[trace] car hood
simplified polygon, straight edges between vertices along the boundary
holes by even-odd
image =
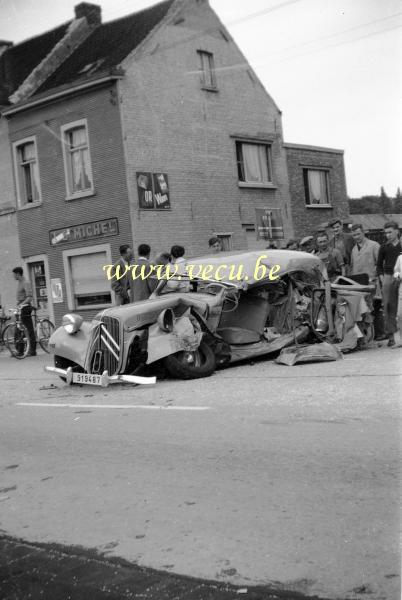
[[[141,327],[150,323],[156,322],[157,318],[162,311],[167,308],[173,308],[181,306],[184,308],[189,307],[194,307],[203,316],[206,312],[208,307],[210,307],[216,302],[215,296],[207,294],[198,294],[189,292],[183,293],[177,293],[166,294],[154,299],[148,299],[120,306],[111,307],[102,311],[95,316],[95,320],[101,320],[105,317],[110,317],[119,319],[123,324],[125,329],[133,329]]]

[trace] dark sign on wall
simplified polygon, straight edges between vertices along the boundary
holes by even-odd
[[[140,209],[154,209],[161,210],[170,209],[170,202],[168,182],[168,178],[166,173],[136,172],[137,181],[137,185],[139,200],[139,205]]]
[[[257,239],[269,240],[278,239],[284,239],[284,234],[282,218],[281,209],[277,208],[266,208],[262,209],[256,208],[256,229]]]
[[[112,218],[93,222],[76,225],[61,229],[53,230],[49,232],[50,244],[53,246],[61,244],[94,239],[118,235],[119,231],[117,218]]]

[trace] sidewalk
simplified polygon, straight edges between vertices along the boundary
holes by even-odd
[[[0,596],[2,600],[119,600],[140,598],[144,600],[231,600],[243,598],[247,600],[314,600],[301,594],[290,591],[274,591],[264,587],[236,587],[224,583],[200,580],[142,567],[117,558],[111,558],[83,548],[50,544],[34,544],[4,536],[0,538]]]

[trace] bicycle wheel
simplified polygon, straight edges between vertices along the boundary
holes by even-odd
[[[50,320],[46,319],[41,319],[37,325],[37,336],[39,344],[44,351],[48,353],[50,352],[48,347],[49,339],[55,328],[53,324]]]
[[[19,359],[22,359],[26,357],[29,351],[29,339],[28,332],[24,325],[20,323],[10,323],[5,329],[3,333],[3,339],[6,345],[12,356]]]

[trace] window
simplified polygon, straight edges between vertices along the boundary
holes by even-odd
[[[313,206],[326,206],[330,205],[329,196],[328,175],[328,171],[325,170],[303,169],[306,205]]]
[[[229,251],[233,249],[232,246],[232,233],[215,233],[214,235],[217,237],[221,240],[222,248],[223,251]]]
[[[35,138],[28,138],[14,144],[14,155],[16,174],[16,181],[18,202],[20,207],[30,206],[41,202],[41,197],[38,162],[36,143]]]
[[[198,53],[200,60],[201,82],[201,86],[206,89],[211,90],[217,90],[216,82],[214,66],[213,54],[208,52],[199,50]]]
[[[90,157],[87,125],[86,120],[83,120],[63,126],[62,131],[63,151],[65,167],[67,194],[68,198],[80,197],[93,194],[94,193],[91,163]]]
[[[267,144],[236,142],[236,150],[239,182],[243,182],[251,185],[262,186],[268,184],[272,184],[271,159],[271,147]]]
[[[110,305],[112,301],[111,287],[103,269],[104,264],[111,264],[110,245],[102,245],[90,248],[71,250],[63,252],[64,265],[66,274],[66,284],[68,299],[68,305],[71,310],[90,308],[101,308]]]

